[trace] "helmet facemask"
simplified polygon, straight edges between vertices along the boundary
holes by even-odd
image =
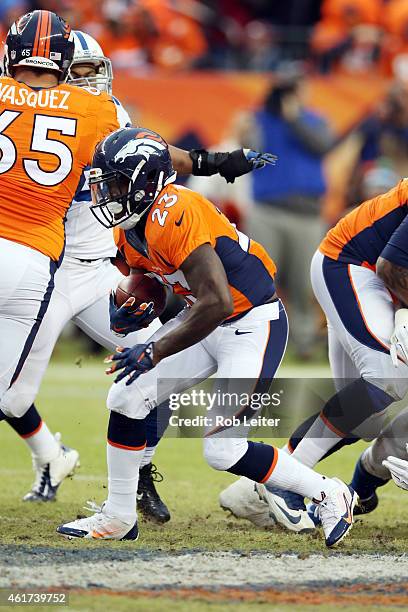
[[[81,87],[92,87],[104,92],[111,94],[112,90],[112,81],[113,77],[112,66],[110,59],[105,57],[90,56],[89,58],[74,59],[69,69],[67,82],[70,84]],[[95,75],[89,76],[74,76],[73,72],[76,66],[92,66],[95,70]]]
[[[155,170],[144,176],[143,167],[146,162],[141,160],[135,170],[131,179],[126,175],[117,171],[104,173],[98,168],[94,168],[90,171],[89,182],[93,203],[91,210],[95,217],[104,227],[111,228],[118,226],[125,230],[133,228],[141,219],[154,202],[164,186],[172,180],[163,181],[164,175],[163,171]]]

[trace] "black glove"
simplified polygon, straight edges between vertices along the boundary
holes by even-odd
[[[277,158],[275,155],[268,153],[261,153],[248,149],[239,149],[232,152],[218,153],[211,153],[204,149],[193,149],[189,153],[193,163],[192,175],[201,176],[209,176],[218,173],[225,178],[227,182],[233,183],[236,178],[250,172],[255,169],[264,167],[267,164],[275,165]]]

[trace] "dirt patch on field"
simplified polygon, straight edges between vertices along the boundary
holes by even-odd
[[[312,589],[301,588],[291,589],[284,589],[224,588],[211,589],[199,588],[190,588],[147,590],[135,590],[126,592],[127,597],[153,599],[164,597],[173,599],[177,601],[199,600],[214,603],[228,604],[235,603],[253,603],[313,606],[325,605],[330,607],[339,606],[364,605],[368,610],[382,606],[408,606],[408,583],[400,583],[396,584],[388,584],[352,585],[345,587],[316,587]],[[72,593],[91,595],[96,596],[107,595],[113,598],[124,595],[124,591],[118,591],[102,589],[89,589],[85,590],[68,590]]]
[[[235,599],[273,601],[290,604],[293,600],[314,603],[344,599],[344,603],[353,603],[354,599],[376,603],[384,597],[387,604],[408,605],[408,555],[348,555],[337,553],[302,556],[287,554],[223,552],[212,553],[200,551],[173,554],[139,550],[121,550],[117,548],[87,548],[83,541],[84,548],[66,549],[8,546],[0,549],[0,588],[45,588],[56,587],[113,594],[136,594],[148,597],[167,595],[178,598],[197,598],[218,601]]]

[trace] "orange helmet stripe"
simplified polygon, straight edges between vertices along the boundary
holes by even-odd
[[[51,16],[50,12],[47,12],[47,28],[46,32],[45,49],[44,56],[48,58],[49,58],[50,52],[50,48],[51,36],[50,38],[51,32]]]
[[[38,50],[40,33],[41,17],[41,13],[38,17],[37,26],[33,47],[32,53],[33,57],[38,55]],[[42,11],[39,12],[42,13]]]
[[[41,17],[40,35],[39,40],[39,51],[38,55],[45,57],[45,51],[47,39],[46,38],[48,27],[49,13],[46,11],[41,11],[42,14]]]

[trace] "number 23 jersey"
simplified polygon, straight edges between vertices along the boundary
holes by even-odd
[[[52,88],[34,89],[11,78],[3,77],[0,81],[0,237],[32,247],[58,262],[63,252],[65,239],[64,228],[65,215],[77,189],[84,168],[90,164],[96,144],[105,136],[119,127],[115,105],[110,96],[97,90],[83,89],[66,84],[62,84]]]
[[[263,247],[237,230],[219,210],[209,201],[199,194],[179,185],[172,184],[164,188],[152,208],[149,210],[145,228],[145,236],[147,251],[140,250],[135,229],[126,231],[116,228],[114,233],[117,246],[131,268],[142,268],[152,273],[162,282],[170,287],[174,293],[181,295],[190,306],[196,300],[180,268],[188,256],[197,248],[206,243],[211,245],[219,256],[225,270],[234,306],[234,310],[231,319],[241,315],[256,306],[263,304],[272,297],[275,291],[274,283],[275,265]]]

